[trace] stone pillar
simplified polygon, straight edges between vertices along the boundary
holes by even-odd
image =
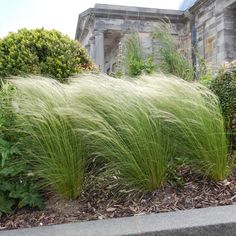
[[[217,40],[217,65],[220,66],[225,62],[225,43],[224,26],[224,13],[222,12],[216,16],[216,22]]]
[[[97,31],[95,34],[95,62],[101,71],[102,72],[104,72],[104,42],[104,33],[100,31]]]
[[[91,58],[95,61],[95,38],[93,37],[91,37],[89,41],[90,46],[90,50],[89,53]]]
[[[235,49],[236,51],[235,44],[235,28],[234,30],[235,24],[235,9],[233,8],[229,8],[225,10],[225,28],[224,32],[225,36],[225,60],[229,62],[234,60],[235,59]]]
[[[226,3],[232,2],[228,0],[227,1],[217,0],[216,3],[216,18],[217,40],[217,64],[222,65],[225,61],[229,62],[235,59],[236,59],[236,55],[235,50],[236,50],[235,39],[235,31],[234,27],[235,21],[235,8],[233,5],[226,7]]]

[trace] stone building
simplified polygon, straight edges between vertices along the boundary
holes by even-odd
[[[120,44],[125,35],[136,30],[139,33],[143,46],[147,51],[152,52],[155,50],[155,45],[150,34],[157,25],[163,20],[168,19],[173,25],[173,33],[181,38],[183,48],[190,56],[194,65],[197,66],[198,62],[195,51],[213,67],[218,67],[227,61],[231,61],[236,59],[236,0],[199,0],[195,1],[189,0],[184,0],[191,2],[191,6],[184,10],[168,10],[137,7],[131,7],[101,4],[95,4],[95,7],[87,10],[79,15],[75,38],[81,42],[83,46],[87,48],[91,56],[102,71],[107,73],[114,71],[118,59]]]

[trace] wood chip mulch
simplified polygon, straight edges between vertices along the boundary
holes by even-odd
[[[145,214],[150,213],[157,213],[197,208],[203,208],[213,206],[231,205],[236,204],[236,171],[226,180],[222,182],[214,182],[199,176],[187,169],[182,171],[183,182],[183,186],[177,186],[169,183],[160,189],[146,194],[138,198],[128,196],[116,199],[117,193],[111,190],[108,185],[102,188],[98,187],[90,188],[82,193],[81,197],[75,201],[68,201],[62,200],[57,197],[51,197],[47,199],[45,209],[40,211],[34,211],[31,209],[24,209],[18,210],[11,214],[0,218],[0,230],[30,227],[57,224],[71,222],[121,217]]]

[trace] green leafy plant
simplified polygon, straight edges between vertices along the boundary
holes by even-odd
[[[12,75],[41,74],[53,77],[63,82],[68,77],[83,70],[89,70],[94,67],[89,58],[86,52],[77,41],[71,40],[70,38],[55,30],[35,29],[32,30],[22,29],[15,33],[11,33],[0,41],[0,77],[7,77]]]
[[[27,172],[27,164],[23,161],[19,161],[20,152],[14,152],[10,151],[11,157],[10,154],[2,165],[0,169],[0,181],[1,179],[0,188],[0,213],[10,213],[13,209],[20,208],[28,206],[35,208],[43,208],[43,203],[41,195],[39,193],[37,185],[35,184],[35,180],[34,176],[30,175],[30,172]]]
[[[206,74],[202,76],[199,78],[199,83],[200,83],[205,86],[209,88],[210,88],[210,86],[212,82],[213,76],[210,75],[210,74]]]
[[[9,213],[15,208],[21,208],[25,206],[35,207],[42,208],[43,204],[42,199],[39,193],[34,177],[29,175],[30,171],[27,164],[23,158],[20,151],[18,143],[19,140],[15,138],[18,135],[14,128],[15,122],[15,113],[14,113],[11,105],[12,99],[13,94],[15,94],[15,88],[11,85],[7,83],[2,83],[0,89],[0,157],[0,215],[3,213]]]
[[[1,160],[1,167],[4,167],[5,163],[5,162],[9,157],[10,156],[16,154],[20,153],[19,152],[18,148],[1,138],[0,139],[0,152],[2,157]]]

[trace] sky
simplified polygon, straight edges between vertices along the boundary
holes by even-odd
[[[166,9],[179,9],[180,4],[183,0],[112,0],[0,0],[0,38],[4,37],[10,32],[15,32],[21,28],[39,28],[43,27],[46,29],[55,29],[60,31],[74,39],[77,22],[79,13],[83,12],[89,8],[94,7],[95,3],[99,3],[121,5],[133,6],[148,7]]]

